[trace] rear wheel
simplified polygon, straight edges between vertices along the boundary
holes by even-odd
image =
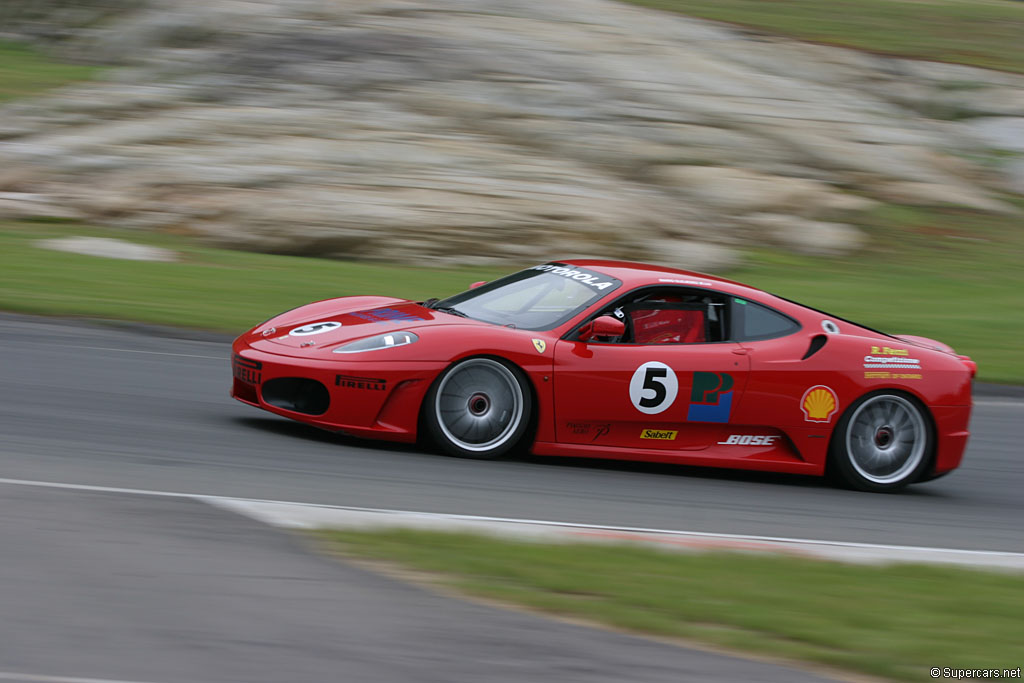
[[[837,473],[846,484],[861,490],[881,492],[897,491],[920,479],[928,466],[932,448],[929,424],[922,408],[910,398],[896,393],[881,392],[862,397],[848,409],[837,425],[831,448],[832,463]]]
[[[507,363],[491,358],[472,358],[451,366],[442,374],[428,393],[424,406],[426,423],[431,435],[445,452],[461,457],[492,459],[505,455],[517,446],[527,430],[532,409],[532,398],[521,371]]]

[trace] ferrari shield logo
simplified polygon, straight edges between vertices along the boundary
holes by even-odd
[[[532,341],[534,346],[539,353],[543,353],[546,349],[546,344],[545,340],[533,338]]]

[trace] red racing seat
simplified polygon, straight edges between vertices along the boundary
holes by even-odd
[[[652,307],[648,308],[638,308],[628,311],[633,330],[634,343],[697,343],[706,341],[705,324],[705,314],[703,310],[691,310],[672,307],[667,308]]]

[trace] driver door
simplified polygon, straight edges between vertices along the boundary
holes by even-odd
[[[553,376],[555,400],[556,439],[560,443],[583,444],[616,448],[671,450],[701,450],[721,440],[740,404],[749,373],[749,359],[740,344],[725,342],[697,343],[615,343],[560,340],[555,347]]]

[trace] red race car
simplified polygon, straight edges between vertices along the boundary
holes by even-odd
[[[686,271],[617,261],[577,260],[535,266],[442,300],[416,302],[388,297],[354,296],[316,302],[279,315],[241,335],[233,344],[233,398],[283,416],[356,436],[411,442],[426,436],[451,455],[494,459],[524,445],[537,455],[594,457],[823,475],[828,471],[859,490],[890,491],[947,473],[959,465],[967,442],[975,362],[939,342],[914,336],[891,336],[729,280]]]

